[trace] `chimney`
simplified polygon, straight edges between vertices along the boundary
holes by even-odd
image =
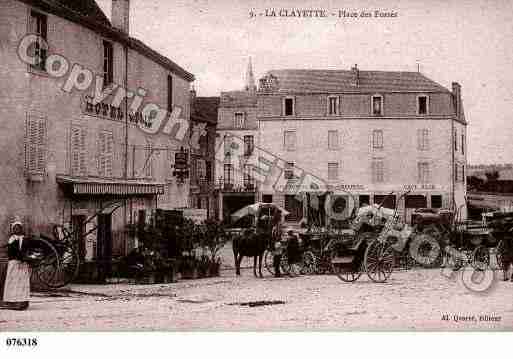
[[[457,118],[460,118],[461,112],[462,101],[461,100],[461,86],[458,82],[453,82],[452,85],[452,91],[455,110]]]
[[[112,8],[111,19],[113,27],[119,30],[128,35],[129,33],[129,24],[130,0],[112,0]]]
[[[354,67],[351,68],[352,76],[351,85],[354,86],[359,86],[359,71],[357,67],[357,64],[355,64]]]

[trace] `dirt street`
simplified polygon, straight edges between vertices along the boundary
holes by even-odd
[[[273,278],[268,275],[262,279],[254,278],[249,269],[243,269],[242,277],[236,277],[232,270],[223,271],[221,277],[186,281],[163,285],[138,285],[120,284],[98,285],[73,285],[64,290],[51,293],[33,293],[30,310],[22,312],[0,310],[0,331],[47,330],[51,331],[110,330],[354,330],[513,330],[513,283],[497,281],[494,287],[486,293],[476,294],[465,288],[459,278],[451,280],[444,277],[439,269],[394,272],[386,284],[372,283],[365,275],[356,283],[344,283],[335,276],[303,276],[292,278]]]

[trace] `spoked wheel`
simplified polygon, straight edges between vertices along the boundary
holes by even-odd
[[[264,265],[267,271],[272,275],[274,275],[275,274],[273,262],[273,258],[274,256],[272,251],[268,249],[268,250],[265,251],[264,256]]]
[[[359,266],[353,263],[349,263],[341,264],[332,262],[332,272],[337,275],[339,279],[345,282],[353,282],[359,279],[362,274],[361,265]]]
[[[65,243],[56,244],[58,251],[60,255],[60,270],[54,278],[54,280],[49,283],[49,287],[57,289],[65,286],[71,283],[78,276],[79,270],[80,260],[78,250],[73,246],[69,244]]]
[[[489,267],[490,261],[490,256],[488,248],[483,245],[479,245],[481,246],[476,247],[473,252],[472,255],[472,261],[471,263],[472,267],[478,270],[484,271],[485,269]]]
[[[302,274],[310,275],[315,273],[316,271],[317,263],[317,259],[315,255],[312,251],[305,251],[302,256],[302,263],[300,271],[301,275]]]
[[[30,247],[27,251],[26,257],[34,259],[31,263],[32,271],[31,282],[37,287],[51,288],[51,284],[59,274],[60,270],[60,261],[58,253],[55,247],[49,242],[40,238],[32,238],[30,241]]]
[[[362,256],[355,251],[351,251],[350,253],[346,253],[336,248],[334,248],[331,253],[330,258],[330,269],[331,273],[335,274],[341,280],[345,282],[353,282],[359,279],[362,273]]]
[[[393,270],[394,264],[394,252],[392,247],[386,243],[382,243],[378,239],[369,244],[365,251],[364,260],[365,269],[369,278],[374,282],[381,283],[385,282],[390,276]]]

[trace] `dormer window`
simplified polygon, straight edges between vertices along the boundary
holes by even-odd
[[[294,106],[295,108],[295,102],[293,97],[288,97],[284,99],[283,106],[283,112],[285,116],[293,116],[295,112]]]
[[[328,115],[336,115],[340,112],[338,111],[339,105],[339,97],[337,96],[328,96],[328,100],[327,103],[328,107],[327,111]]]
[[[428,106],[429,102],[428,97],[429,96],[421,95],[417,97],[417,114],[420,115],[427,115],[428,113]]]
[[[380,116],[383,115],[383,96],[379,95],[373,95],[371,99],[371,113],[376,116]]]

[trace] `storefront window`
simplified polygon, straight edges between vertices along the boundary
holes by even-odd
[[[396,197],[393,195],[374,195],[374,204],[382,205],[383,207],[391,209],[395,209],[396,203]]]
[[[405,197],[405,207],[408,208],[426,208],[427,206],[427,199],[425,196],[421,195],[410,195]]]
[[[360,195],[359,198],[359,205],[360,207],[365,206],[370,204],[370,196],[368,195]]]
[[[442,206],[442,195],[432,195],[431,198],[431,208],[441,208]]]

